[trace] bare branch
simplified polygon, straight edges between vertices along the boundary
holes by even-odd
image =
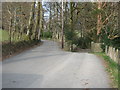
[[[10,12],[10,8],[11,7],[7,6],[8,12],[11,16],[13,14]]]
[[[102,24],[105,24],[108,19],[112,16],[112,12],[103,22]]]
[[[105,2],[102,7],[103,9],[106,5],[106,2]]]

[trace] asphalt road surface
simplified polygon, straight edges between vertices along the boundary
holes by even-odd
[[[92,54],[86,53],[80,53],[68,52],[64,51],[59,48],[58,43],[51,41],[45,40],[43,43],[43,45],[39,46],[38,47],[24,52],[16,56],[10,58],[3,61],[2,68],[3,75],[2,78],[3,82],[2,83],[3,88],[110,88],[110,82],[109,78],[101,61],[98,57]]]

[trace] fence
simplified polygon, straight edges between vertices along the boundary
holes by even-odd
[[[113,47],[109,46],[110,47],[106,46],[105,49],[105,54],[108,56],[117,63],[120,64],[120,50],[117,49]],[[102,52],[103,51],[101,47],[101,43],[96,43],[92,42],[91,45],[91,51],[94,52]]]
[[[120,65],[120,50],[114,48],[110,46],[108,46],[110,47],[106,46],[105,51],[106,55],[108,56],[117,63],[119,63]]]

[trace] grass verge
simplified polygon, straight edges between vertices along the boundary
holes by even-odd
[[[120,88],[119,86],[120,84],[120,70],[119,72],[120,68],[120,65],[119,65],[115,62],[108,56],[104,53],[102,52],[98,53],[93,53],[98,56],[100,56],[103,60],[104,58],[105,66],[106,64],[106,69],[108,72],[112,81],[112,87],[115,88]]]

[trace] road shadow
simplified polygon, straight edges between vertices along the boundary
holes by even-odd
[[[41,41],[44,43],[42,45],[33,49],[28,50],[15,56],[10,58],[3,61],[3,65],[6,64],[11,63],[24,61],[29,60],[33,60],[40,59],[38,60],[42,59],[56,56],[60,56],[60,57],[64,55],[66,55],[72,52],[67,52],[62,50],[58,47],[57,43],[52,41],[46,42],[48,41]]]
[[[20,57],[16,59],[15,58],[11,58],[11,60],[4,61],[3,64],[4,65],[5,64],[19,62],[29,60],[38,60],[39,59],[40,60],[45,58],[56,57],[57,56],[61,57],[69,54],[70,53],[54,53],[52,54],[41,55],[39,54],[40,55],[30,56],[26,56],[26,57],[22,55],[18,56]]]
[[[32,74],[28,74],[14,73],[3,73],[2,76],[2,87],[5,88],[26,88],[31,87],[32,84],[34,84],[34,82],[38,81],[38,83],[40,86],[43,80],[43,75]]]

